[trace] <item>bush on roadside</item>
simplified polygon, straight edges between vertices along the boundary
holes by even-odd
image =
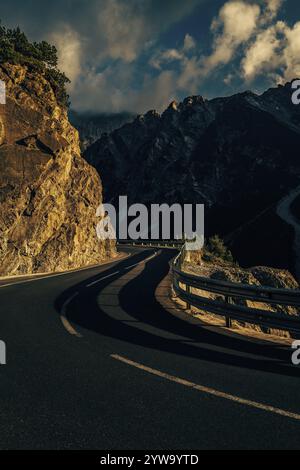
[[[204,250],[204,260],[206,257],[206,260],[211,261],[213,257],[214,258],[218,258],[228,263],[234,263],[234,259],[232,254],[230,250],[228,249],[224,243],[224,241],[217,235],[213,235],[215,236],[210,237],[206,242]]]

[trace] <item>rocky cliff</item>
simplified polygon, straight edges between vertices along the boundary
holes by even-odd
[[[240,284],[258,286],[286,289],[299,289],[299,284],[291,274],[285,270],[280,270],[268,267],[258,266],[247,269],[243,269],[233,263],[225,261],[207,252],[202,253],[200,259],[196,259],[199,253],[194,252],[192,259],[184,260],[182,267],[184,271],[203,277]],[[269,303],[232,298],[231,300],[233,304],[244,306],[255,309],[266,310],[270,312],[279,312],[289,316],[299,316],[299,311],[295,307],[267,304]],[[260,327],[253,324],[245,324],[242,322],[234,321],[234,327],[245,326],[253,330],[290,337],[289,333],[267,328]],[[221,302],[225,302],[224,296],[210,293],[196,289],[192,289],[192,292],[207,298]],[[217,317],[202,311],[202,314],[208,317]]]
[[[102,201],[102,187],[98,173],[81,158],[78,133],[69,123],[66,109],[59,104],[52,88],[44,74],[36,71],[25,65],[1,64],[0,69],[0,79],[6,83],[7,100],[5,105],[0,105],[0,275],[6,275],[58,271],[94,264],[114,254],[113,244],[98,241],[95,230],[96,222],[96,209]]]

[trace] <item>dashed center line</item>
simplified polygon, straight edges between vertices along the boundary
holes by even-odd
[[[122,356],[113,353],[110,357],[114,359],[141,370],[148,373],[185,386],[201,392],[207,394],[220,398],[226,399],[234,402],[240,404],[278,415],[296,420],[300,420],[300,414],[295,413],[271,406],[254,401],[249,400],[233,395],[211,388],[168,374],[133,361]]]
[[[81,337],[83,336],[75,330],[68,320],[66,316],[66,310],[67,306],[71,303],[71,301],[80,293],[76,292],[74,294],[67,299],[63,305],[62,309],[62,313],[60,316],[61,321],[63,325],[68,332],[70,334],[74,336]]]
[[[67,299],[63,305],[62,309],[62,313],[60,316],[62,323],[65,328],[70,334],[78,337],[82,337],[82,335],[76,331],[69,321],[66,316],[66,309],[67,307],[76,296],[79,295],[79,292],[75,292],[74,294]],[[91,287],[101,282],[106,279],[110,278],[120,273],[120,271],[116,271],[108,275],[89,283],[84,287]],[[157,255],[157,251],[153,255],[140,262],[126,268],[124,269],[126,270],[130,269],[153,258]]]
[[[140,264],[142,263],[140,262],[137,263],[132,265],[125,268],[125,270],[128,270],[139,265]]]
[[[152,259],[157,255],[157,252],[154,253],[154,254],[147,258],[137,263],[125,268],[125,270],[128,270],[141,264],[151,260]]]
[[[95,285],[100,282],[113,276],[117,274],[119,274],[120,271],[117,271],[111,274],[96,280],[86,285],[86,287],[89,287]]]

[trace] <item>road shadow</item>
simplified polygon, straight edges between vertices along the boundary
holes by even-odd
[[[125,268],[129,265],[128,261],[118,265],[119,274],[103,281],[93,287],[87,288],[86,284],[92,282],[94,278],[79,284],[64,292],[54,303],[59,314],[65,302],[75,291],[80,293],[68,305],[65,310],[65,314],[70,322],[84,329],[98,333],[102,335],[144,347],[184,356],[209,362],[263,371],[287,376],[300,377],[300,371],[295,367],[291,365],[291,351],[289,347],[269,343],[261,344],[233,335],[224,334],[220,328],[216,327],[197,326],[172,315],[155,299],[155,290],[163,278],[169,273],[169,262],[176,253],[165,250],[158,256],[147,262],[143,271],[121,288],[115,309],[121,309],[132,318],[133,322],[124,321],[114,318],[98,305],[97,298],[102,290],[113,281],[128,272]],[[155,334],[152,329],[147,331],[138,327],[141,323],[180,337],[180,339],[162,337],[159,333]],[[131,265],[146,257],[143,251],[143,255],[136,255],[129,260]],[[107,276],[117,268],[113,268],[101,274]],[[244,353],[259,356],[259,358],[245,357]],[[209,346],[217,346],[219,350],[214,350]],[[196,346],[188,343],[198,343]]]

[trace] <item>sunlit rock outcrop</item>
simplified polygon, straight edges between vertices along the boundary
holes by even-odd
[[[18,274],[57,271],[75,268],[98,263],[115,253],[114,243],[99,242],[96,235],[96,209],[102,201],[102,186],[97,172],[81,157],[80,152],[78,133],[69,123],[66,109],[58,103],[52,88],[44,75],[30,69],[26,66],[5,64],[0,66],[0,79],[6,83],[7,103],[0,106],[0,275]]]

